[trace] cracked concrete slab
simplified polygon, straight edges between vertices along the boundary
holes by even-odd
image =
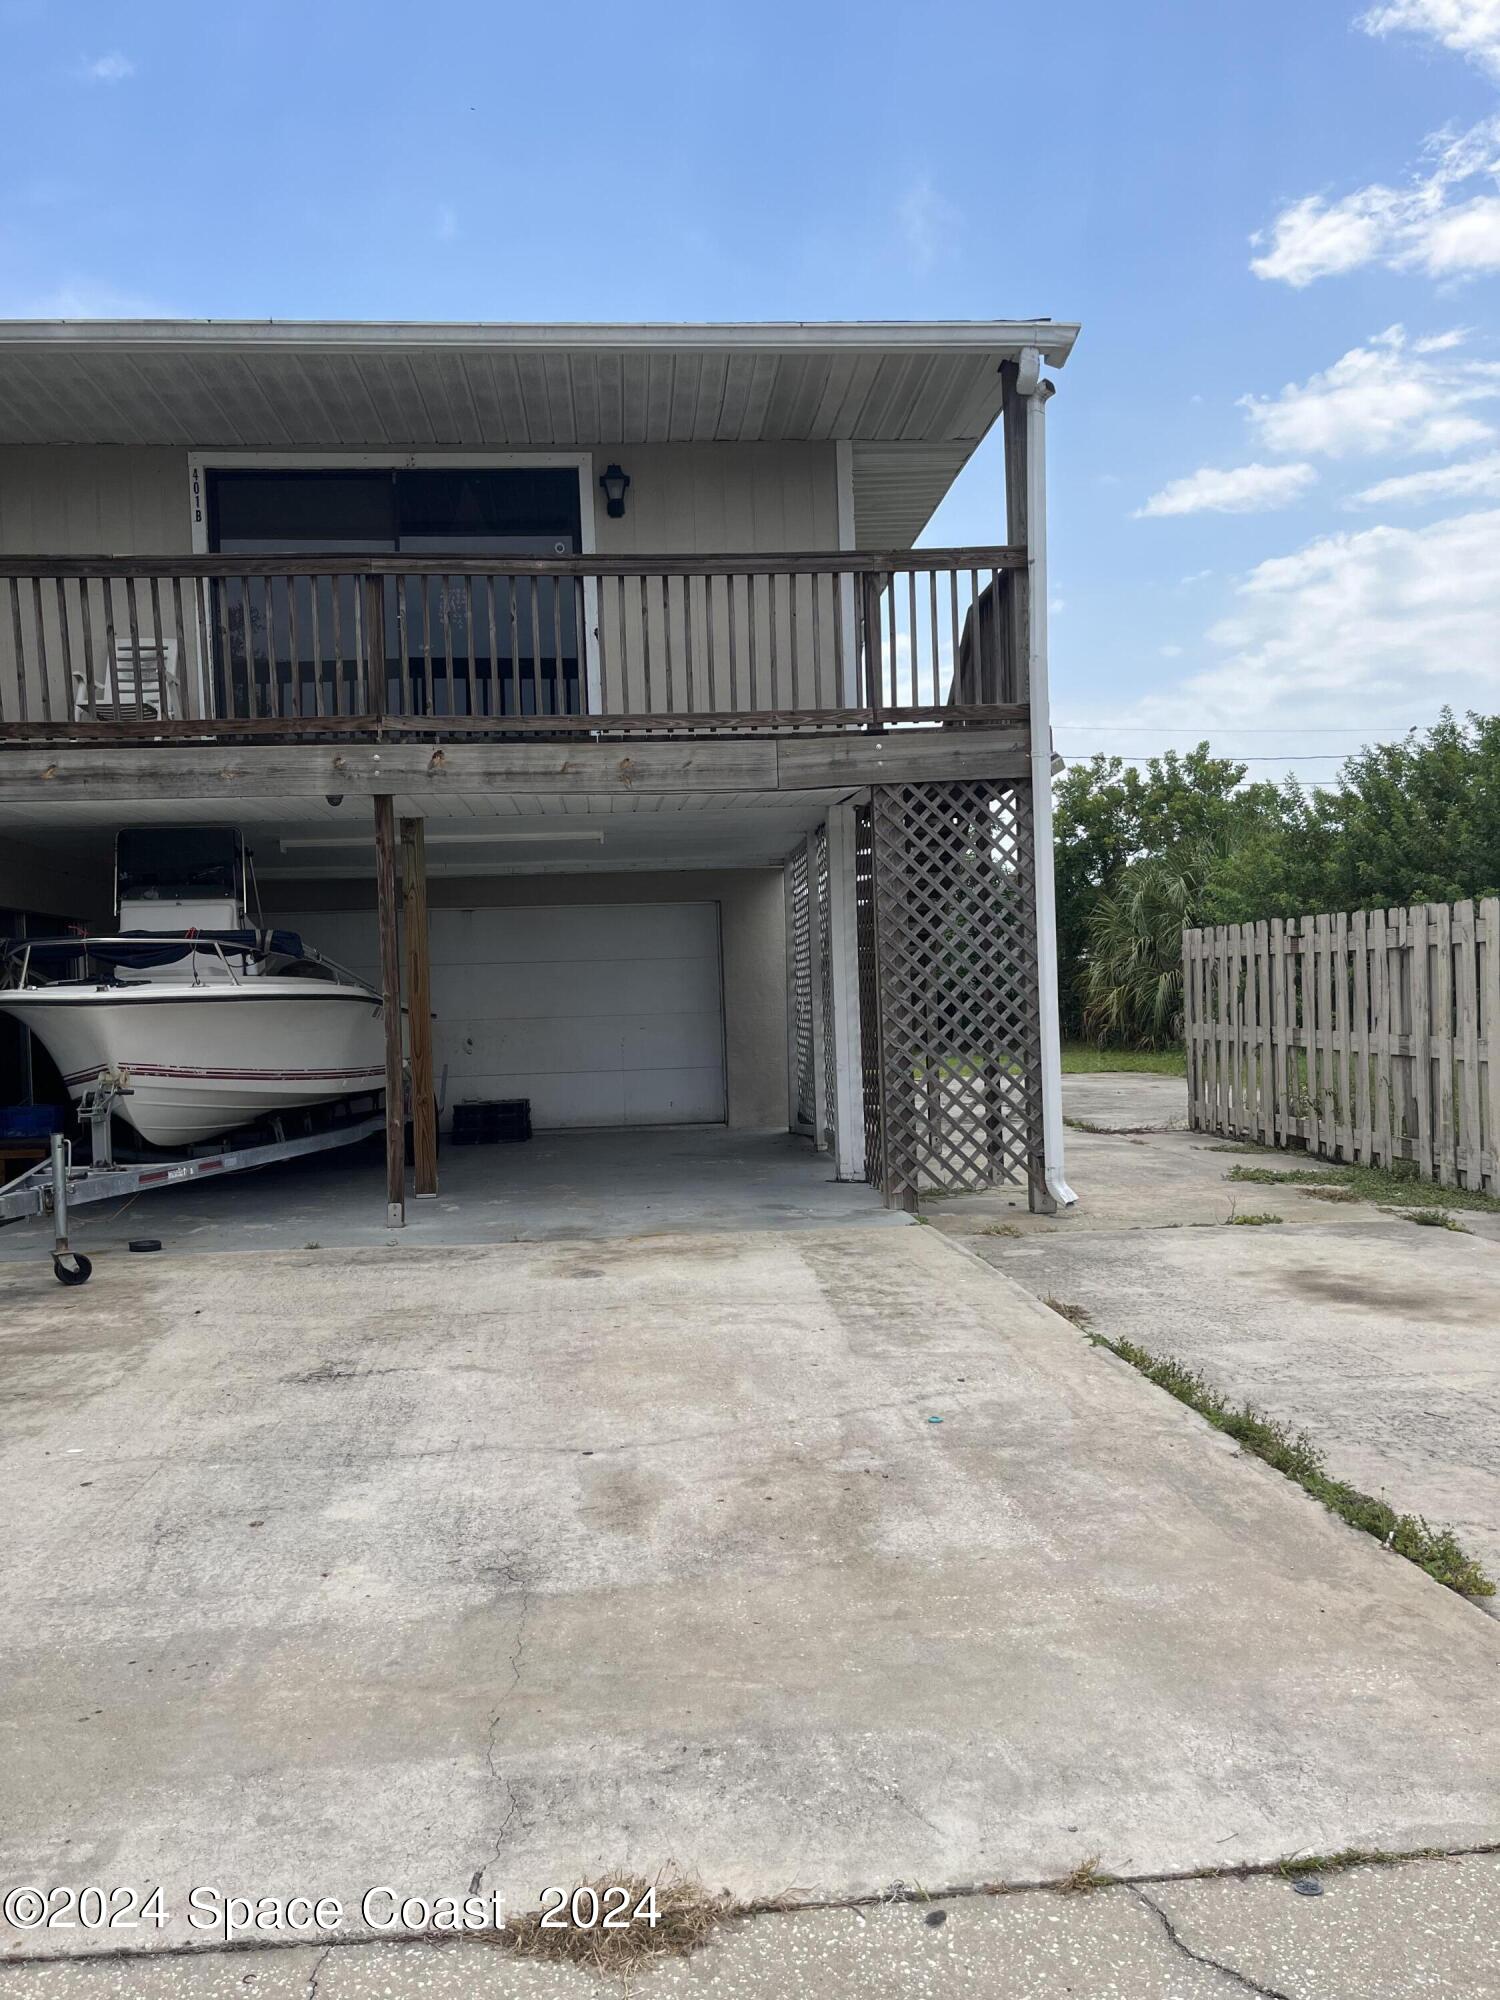
[[[630,1990],[670,2000],[772,2000],[814,1992],[823,2000],[919,2000],[938,1991],[963,2000],[1240,2000],[1323,2000],[1356,1993],[1363,2000],[1496,2000],[1500,1980],[1492,1942],[1500,1932],[1500,1859],[1490,1854],[1358,1868],[1326,1875],[1318,1898],[1303,1898],[1280,1876],[1118,1886],[1070,1897],[1046,1891],[756,1916],[727,1923],[696,1956],[655,1965]],[[522,1962],[484,1943],[393,1943],[113,1962],[83,1961],[0,1970],[0,2000],[358,2000],[594,2000],[621,1989],[582,1970]]]
[[[1378,1218],[1299,1230],[1291,1241],[1269,1228],[1218,1233],[1208,1241],[1200,1231],[1096,1231],[1061,1243],[1053,1236],[976,1246],[1031,1289],[1084,1307],[1099,1330],[1201,1370],[1218,1390],[1307,1431],[1337,1475],[1435,1523],[1449,1524],[1500,1578],[1500,1254],[1484,1240]]]
[[[1251,1992],[1286,1996],[1286,2000],[1327,2000],[1327,1995],[1358,1994],[1361,2000],[1443,2000],[1450,1995],[1482,2000],[1500,1994],[1500,1966],[1493,1945],[1500,1932],[1500,1856],[1485,1854],[1352,1868],[1324,1874],[1319,1898],[1292,1894],[1279,1876],[1152,1885],[1148,1894],[1170,1920],[1180,1945],[1229,1967]]]
[[[1493,1626],[1337,1522],[936,1231],[849,1229],[447,1250],[105,1261],[85,1290],[62,1293],[43,1270],[15,1274],[0,1335],[5,1386],[0,1502],[12,1536],[0,1661],[6,1792],[0,1871],[8,1880],[161,1882],[176,1926],[127,1943],[180,1942],[187,1887],[358,1898],[376,1882],[424,1895],[462,1894],[475,1875],[523,1908],[549,1883],[672,1861],[741,1896],[830,1895],[1051,1878],[1092,1852],[1117,1873],[1270,1860],[1292,1849],[1475,1843],[1500,1835],[1500,1701]]]
[[[1285,1153],[1252,1157],[1225,1150],[1204,1135],[1175,1131],[1126,1136],[1070,1132],[1068,1172],[1081,1197],[1077,1215],[1009,1221],[1003,1234],[994,1229],[999,1192],[934,1205],[933,1220],[1035,1293],[1084,1308],[1099,1331],[1200,1370],[1217,1390],[1309,1433],[1335,1475],[1435,1524],[1449,1525],[1498,1580],[1500,1565],[1500,1211],[1464,1211],[1462,1232],[1422,1227],[1369,1201],[1325,1204],[1295,1185],[1234,1182],[1225,1177],[1240,1164],[1294,1170],[1308,1161]],[[1230,1213],[1274,1212],[1282,1226],[1223,1227]],[[1067,1103],[1081,1102],[1072,1087],[1109,1079],[1068,1079]],[[1162,1079],[1120,1078],[1121,1084],[1158,1084]],[[1500,1599],[1474,1600],[1494,1615]]]

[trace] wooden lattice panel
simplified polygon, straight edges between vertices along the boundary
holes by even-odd
[[[791,856],[786,867],[790,947],[792,1018],[796,1096],[796,1119],[798,1130],[815,1131],[817,1113],[813,1026],[813,975],[811,886],[807,845],[804,841]]]
[[[871,1185],[885,1187],[880,1049],[880,1021],[876,931],[872,815],[870,807],[864,805],[855,811],[855,890],[861,1059],[861,1084],[865,1150],[865,1178]]]
[[[822,1130],[820,1137],[832,1146],[837,1128],[837,1097],[832,940],[831,881],[827,826],[821,824],[812,836],[811,847],[814,905],[816,925],[818,980],[817,1004],[819,1008],[822,1042]]]
[[[1041,1163],[1041,1092],[1033,850],[1029,796],[1019,788],[981,782],[874,787],[871,806],[882,1177],[888,1196],[907,1201],[923,1190],[963,1191],[1025,1180]]]

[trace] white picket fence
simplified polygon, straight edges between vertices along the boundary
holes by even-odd
[[[1500,898],[1280,920],[1184,931],[1185,1030],[1192,1128],[1276,1146],[1300,1145],[1326,1159],[1381,1165],[1414,1160],[1420,1175],[1448,1186],[1500,1190]]]

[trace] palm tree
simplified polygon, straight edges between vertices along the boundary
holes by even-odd
[[[1202,850],[1186,849],[1134,861],[1097,899],[1089,916],[1089,948],[1084,970],[1085,1028],[1097,1042],[1142,1048],[1157,1048],[1181,1041],[1183,1024],[1182,930],[1195,924],[1209,857]]]

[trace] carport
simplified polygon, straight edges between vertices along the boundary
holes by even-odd
[[[231,1190],[200,1186],[154,1194],[146,1209],[174,1242],[256,1229],[286,1243],[376,1240],[395,1223],[434,1241],[666,1227],[775,1226],[802,1213],[826,1223],[880,1207],[862,1176],[840,1176],[827,1131],[798,1133],[784,857],[820,828],[848,790],[556,793],[493,787],[431,797],[411,793],[295,795],[67,800],[65,811],[3,806],[9,894],[46,913],[47,926],[111,927],[113,838],[122,825],[177,826],[234,822],[243,830],[265,925],[298,932],[308,944],[403,1002],[411,1110],[438,1099],[444,1158],[426,1152],[418,1118],[406,1146],[397,1122],[388,1151],[385,1209],[367,1147],[264,1171]],[[456,1104],[498,1098],[528,1100],[536,1138],[529,1146],[454,1147],[448,1143]]]
[[[1047,1178],[1025,751],[960,732],[657,741],[313,743],[252,751],[214,744],[12,749],[0,779],[7,901],[26,896],[26,881],[70,884],[56,914],[95,927],[110,917],[112,838],[122,826],[238,825],[252,852],[260,915],[362,974],[386,999],[386,1227],[406,1226],[408,1198],[439,1195],[433,1103],[527,1098],[537,1132],[638,1131],[697,1127],[800,1134],[837,1181],[870,1182],[893,1208],[914,1209],[920,1192],[1010,1183],[1036,1208],[1053,1201]],[[410,1175],[402,1097],[412,1116]]]

